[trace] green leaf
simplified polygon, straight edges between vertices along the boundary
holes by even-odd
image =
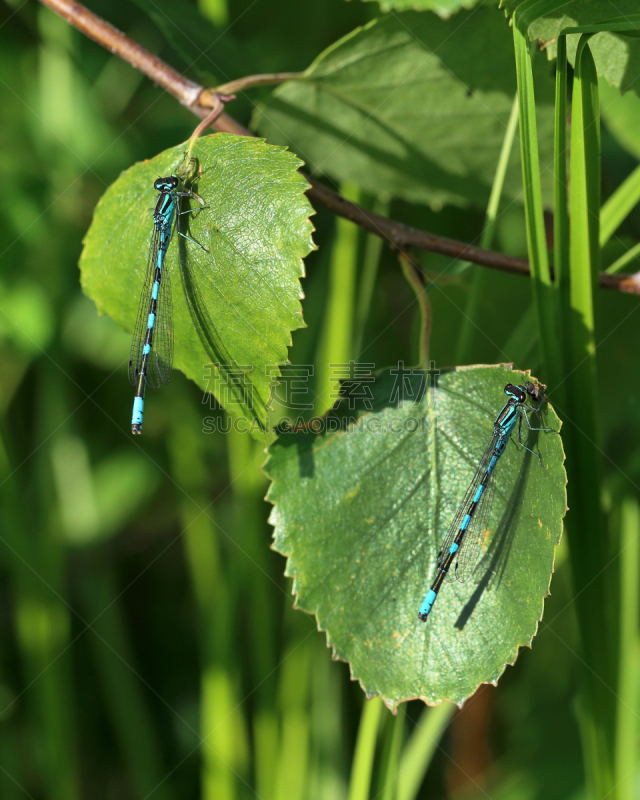
[[[559,8],[534,21],[528,29],[530,39],[541,41],[550,58],[555,58],[557,38],[561,30],[574,26],[584,26],[607,22],[614,26],[616,19],[629,21],[629,29],[638,23],[638,0],[616,0],[615,5],[608,0],[574,0],[567,3],[555,3]],[[607,32],[596,35],[590,43],[598,75],[606,78],[609,83],[624,92],[631,89],[640,95],[640,87],[636,78],[640,69],[640,40],[620,32],[614,33]],[[567,52],[569,60],[573,66],[580,35],[569,35],[567,39]],[[508,0],[500,5],[510,12],[523,4],[517,0]]]
[[[335,410],[326,419],[326,431],[283,434],[270,448],[267,470],[273,481],[267,498],[274,504],[270,521],[275,525],[275,549],[288,557],[287,574],[292,577],[297,607],[315,615],[337,657],[350,662],[353,677],[360,681],[368,696],[380,695],[390,707],[415,696],[432,704],[448,698],[459,704],[483,682],[496,682],[508,663],[514,663],[520,646],[530,645],[543,609],[566,506],[565,479],[561,438],[552,433],[523,434],[523,440],[541,454],[542,460],[511,443],[498,463],[490,530],[495,533],[475,575],[463,585],[451,577],[444,584],[427,625],[417,619],[417,610],[434,577],[437,553],[492,432],[494,420],[505,400],[504,385],[528,379],[528,375],[501,366],[471,368],[442,375],[437,386],[416,402],[406,398],[424,387],[424,373],[386,370],[376,376],[371,410]],[[551,408],[542,411],[545,423],[557,430],[560,422]],[[393,398],[396,378],[404,379],[405,399]]]
[[[249,417],[252,432],[260,436],[270,401],[270,389],[279,364],[286,363],[291,331],[302,326],[300,277],[304,274],[302,259],[312,248],[311,207],[304,194],[309,185],[297,171],[300,162],[293,154],[257,139],[217,133],[197,140],[193,153],[204,171],[195,189],[206,202],[207,208],[181,216],[182,229],[210,252],[174,234],[166,258],[172,286],[175,353],[175,365],[205,390],[212,391],[225,407]],[[85,240],[80,263],[84,291],[93,299],[101,313],[107,313],[126,330],[132,331],[136,318],[152,228],[152,211],[158,197],[152,186],[156,177],[174,174],[182,162],[185,145],[180,145],[124,172],[102,197]]]
[[[447,19],[457,12],[462,9],[470,9],[476,6],[482,0],[376,0],[379,4],[382,11],[386,12],[393,11],[415,10],[416,11],[432,11],[438,15],[441,19]]]
[[[487,205],[516,89],[514,57],[509,26],[501,13],[493,9],[479,8],[472,12],[462,12],[446,23],[431,14],[407,12],[390,14],[350,33],[318,57],[301,80],[281,85],[258,111],[254,124],[271,141],[286,144],[300,153],[316,172],[324,172],[337,181],[349,180],[376,195],[382,193],[438,208],[445,203]],[[545,174],[547,198],[551,197],[553,86],[543,58],[537,66],[539,136],[542,161],[550,166]],[[504,195],[514,200],[522,194],[518,152],[513,154],[505,180]]]

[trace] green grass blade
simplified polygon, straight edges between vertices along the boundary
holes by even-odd
[[[281,718],[281,728],[280,747],[277,764],[276,787],[273,800],[290,800],[290,798],[305,796],[305,788],[308,784],[309,743],[310,737],[310,717],[308,712],[312,642],[307,640],[290,652],[282,663],[280,692]]]
[[[583,702],[581,724],[588,786],[594,796],[605,796],[614,791],[613,765],[614,761],[616,660],[615,621],[609,616],[613,614],[612,570],[602,570],[607,561],[607,548],[600,502],[600,457],[597,406],[595,294],[599,269],[600,144],[597,75],[586,35],[580,41],[576,57],[573,91],[571,137],[570,246],[570,274],[571,286],[568,313],[571,320],[570,347],[567,352],[566,415],[568,439],[567,468],[572,477],[568,487],[568,501],[571,511],[567,522],[578,619],[585,667],[581,670]]]
[[[126,766],[133,785],[140,798],[152,794],[162,800],[168,800],[172,795],[169,782],[165,782],[166,773],[159,756],[160,748],[153,722],[143,701],[144,694],[140,690],[140,681],[133,668],[135,662],[118,601],[119,592],[113,570],[108,566],[85,573],[78,584],[84,614],[92,626],[89,635],[95,656],[95,667],[103,685],[105,698],[119,746],[119,757]]]
[[[317,360],[318,367],[317,394],[315,401],[316,412],[321,415],[332,405],[337,395],[337,382],[335,365],[347,363],[353,355],[352,347],[354,306],[354,301],[358,260],[358,247],[359,231],[356,225],[346,219],[337,218],[335,236],[332,248],[330,272],[330,282],[325,319]],[[344,183],[341,188],[343,197],[357,203],[360,195],[356,186]]]
[[[456,709],[455,705],[448,703],[443,703],[438,706],[425,708],[414,731],[404,747],[400,763],[400,772],[398,782],[397,800],[416,800],[422,782],[441,739]]]
[[[520,114],[520,135],[528,251],[531,271],[533,299],[539,330],[539,337],[548,382],[557,383],[560,372],[560,356],[557,343],[555,306],[556,300],[551,280],[547,252],[540,182],[535,102],[532,71],[528,37],[519,24],[518,9],[515,13],[513,29]]]
[[[40,786],[45,795],[53,800],[74,800],[80,795],[75,754],[75,725],[71,710],[73,706],[68,659],[59,657],[69,646],[70,621],[68,607],[50,590],[51,586],[60,586],[61,556],[46,525],[33,526],[30,514],[23,501],[25,494],[18,475],[12,469],[4,444],[0,440],[0,520],[14,598],[14,620],[16,645],[29,690],[26,699],[29,730],[38,731],[41,751],[40,758],[35,763],[32,748],[23,754],[20,737],[16,739],[15,727],[5,727],[4,737],[14,737],[13,746],[3,743],[3,750],[12,750],[17,744],[19,756],[15,763],[3,764],[4,778],[11,782],[20,781],[20,797],[27,796],[22,781],[31,786]],[[5,717],[10,719],[13,702],[5,706]]]
[[[52,800],[73,800],[80,797],[80,774],[77,750],[78,738],[77,722],[73,698],[72,664],[67,653],[71,640],[71,606],[66,594],[64,550],[60,543],[59,528],[52,509],[57,511],[51,476],[51,444],[61,434],[60,421],[68,418],[70,413],[65,396],[66,383],[57,365],[48,364],[41,375],[40,406],[35,416],[39,423],[38,438],[50,445],[38,451],[35,471],[36,495],[39,499],[37,511],[25,514],[26,527],[11,534],[25,539],[24,543],[14,542],[14,553],[19,553],[20,564],[16,566],[16,627],[18,643],[28,682],[34,681],[27,698],[32,703],[30,712],[42,735],[45,782],[43,789],[45,795]]]
[[[615,274],[624,270],[625,267],[636,259],[640,257],[640,242],[632,247],[605,269],[606,274]]]
[[[384,705],[380,698],[365,701],[361,716],[355,752],[352,764],[351,778],[350,782],[348,800],[368,800],[373,768],[378,730]]]
[[[204,800],[235,800],[238,796],[242,777],[247,765],[247,749],[244,717],[233,669],[234,649],[234,606],[222,562],[219,544],[220,535],[207,489],[206,441],[202,437],[197,413],[186,393],[181,393],[174,404],[169,445],[173,478],[182,490],[178,504],[186,561],[198,618],[201,648],[200,657],[200,720],[202,785],[201,796]]]
[[[620,559],[621,563],[620,598],[620,656],[618,694],[616,753],[616,775],[620,800],[634,800],[636,793],[638,727],[637,707],[639,698],[637,668],[640,657],[639,619],[640,595],[640,539],[638,535],[640,528],[640,508],[635,498],[628,497],[622,502],[620,525]]]
[[[589,359],[577,373],[584,382],[580,407],[589,409],[590,426],[595,424],[595,319],[594,296],[599,275],[600,146],[597,77],[592,56],[583,36],[577,55],[574,80],[571,135],[570,254],[571,285],[570,302],[572,312],[572,341],[574,358]]]
[[[569,305],[570,282],[570,267],[569,263],[570,231],[567,190],[568,185],[567,172],[567,74],[566,37],[560,37],[557,46],[556,77],[556,98],[554,152],[554,255],[555,277],[561,309]],[[569,328],[569,315],[562,313],[560,317],[561,336],[563,345],[563,353],[568,345],[570,333]]]
[[[630,14],[628,15],[615,17],[600,21],[594,24],[568,27],[562,30],[562,35],[581,34],[595,34],[601,32],[613,32],[635,36],[640,32],[640,14]]]
[[[381,237],[371,234],[367,234],[364,250],[357,304],[354,323],[353,346],[353,356],[357,360],[362,348],[363,341],[367,320],[369,315],[384,241]],[[373,204],[373,211],[384,216],[389,216],[390,204],[388,200],[377,199]]]
[[[257,797],[274,797],[277,774],[279,747],[279,720],[274,710],[264,708],[257,710],[253,717],[254,753],[255,786]]]
[[[604,247],[616,230],[640,200],[640,164],[623,182],[604,203],[600,212],[600,230],[599,239],[600,247]]]
[[[380,800],[394,800],[397,796],[397,788],[399,776],[399,762],[405,729],[406,705],[401,705],[396,716],[388,720],[385,736],[386,740],[385,745],[384,762],[379,778],[380,789],[378,793]]]
[[[485,216],[485,222],[480,241],[480,246],[484,248],[490,248],[493,239],[506,171],[510,158],[518,122],[518,98],[516,94],[505,133],[504,139],[497,165],[491,192]],[[467,301],[457,348],[456,359],[456,364],[460,365],[466,363],[469,359],[473,338],[476,334],[479,317],[480,306],[485,287],[486,270],[475,266],[469,296]]]
[[[562,36],[558,41],[558,51],[556,63],[556,87],[554,149],[554,262],[557,280],[557,288],[566,294],[569,286],[568,279],[569,272],[568,255],[569,229],[567,199],[567,156],[566,127],[567,123],[566,96],[567,65],[566,58],[566,40]],[[520,367],[533,366],[528,360],[538,337],[532,332],[536,319],[534,307],[529,307],[513,330],[504,347],[507,357]],[[563,314],[560,320],[561,326],[566,318]],[[563,341],[567,336],[563,331]]]

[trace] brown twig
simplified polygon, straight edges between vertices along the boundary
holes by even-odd
[[[156,56],[77,2],[70,0],[41,0],[41,2],[66,20],[80,31],[148,76],[156,83],[164,88],[184,105],[190,108],[197,103],[203,91],[202,87],[185,78]]]
[[[527,261],[419,230],[371,211],[343,198],[312,178],[308,178],[312,186],[307,196],[315,199],[334,213],[350,220],[370,232],[383,238],[396,249],[405,251],[408,247],[441,254],[506,271],[529,276],[529,266]]]
[[[445,255],[503,271],[530,276],[528,261],[425,232],[375,213],[345,199],[311,177],[307,176],[311,186],[308,197],[338,215],[347,218],[364,229],[382,238],[395,248],[404,251],[411,248]],[[201,119],[205,119],[217,105],[216,89],[207,89],[187,79],[160,59],[74,0],[39,0],[89,37],[145,74]],[[633,275],[613,275],[600,273],[599,284],[602,288],[640,295],[640,272]],[[249,137],[254,135],[224,111],[215,121],[215,129]],[[241,82],[235,81],[224,85],[226,89]],[[250,76],[254,86],[258,76]]]

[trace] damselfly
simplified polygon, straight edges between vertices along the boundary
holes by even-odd
[[[520,442],[522,417],[531,431],[553,431],[549,428],[532,428],[527,415],[527,410],[533,411],[540,419],[539,410],[545,398],[543,387],[527,381],[524,386],[508,384],[504,390],[509,399],[498,415],[494,423],[493,436],[483,454],[469,487],[449,529],[438,555],[435,578],[418,612],[419,620],[426,621],[444,581],[455,560],[454,574],[457,580],[464,582],[474,570],[482,550],[481,545],[490,515],[493,493],[491,477],[498,461],[505,449],[518,420],[519,424],[518,438]],[[536,407],[526,404],[527,397],[539,402]]]
[[[171,289],[169,273],[163,268],[175,221],[179,234],[205,249],[191,238],[179,230],[178,215],[189,213],[193,210],[181,212],[177,209],[180,197],[193,197],[204,207],[204,201],[192,191],[178,191],[180,180],[175,174],[164,178],[158,178],[154,183],[154,188],[160,193],[153,215],[154,227],[149,252],[147,266],[131,348],[128,373],[130,383],[135,386],[136,392],[134,400],[131,427],[133,434],[140,434],[142,430],[145,388],[147,384],[155,388],[170,381],[173,358],[173,335]]]

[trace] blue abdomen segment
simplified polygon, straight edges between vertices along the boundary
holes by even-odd
[[[131,424],[133,433],[140,433],[142,427],[144,408],[144,398],[138,396],[134,398],[132,418]]]
[[[426,621],[427,617],[431,610],[438,594],[431,588],[424,599],[419,611],[418,616],[422,621]]]

